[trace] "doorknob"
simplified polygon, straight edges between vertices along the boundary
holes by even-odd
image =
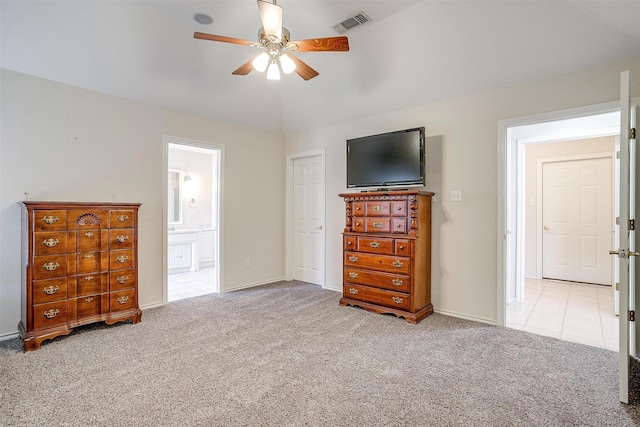
[[[613,250],[609,251],[610,256],[611,255],[618,255],[619,258],[636,257],[640,257],[640,252],[621,249],[619,250]]]
[[[548,231],[550,228],[548,226],[544,226],[543,229],[544,231]]]
[[[324,227],[321,225],[320,226],[316,226],[315,228],[320,230]]]

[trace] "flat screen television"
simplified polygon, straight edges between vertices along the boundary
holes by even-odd
[[[347,188],[374,189],[394,189],[421,186],[425,186],[425,127],[421,127],[350,139],[346,140],[347,157]]]

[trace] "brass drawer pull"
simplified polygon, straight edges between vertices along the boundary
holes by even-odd
[[[377,205],[372,208],[374,210],[372,211],[379,212],[382,210],[382,207]]]
[[[85,255],[85,258],[89,259],[94,258],[94,254],[89,253]]]
[[[58,239],[50,238],[49,239],[45,239],[43,242],[44,245],[48,247],[55,247],[59,242],[59,240]]]
[[[354,263],[358,261],[358,257],[352,255],[352,256],[349,257],[349,261],[351,262],[355,262]]]
[[[55,223],[55,222],[59,221],[59,218],[56,216],[46,216],[42,218],[45,223],[50,225]]]
[[[401,268],[405,265],[401,262],[399,261],[395,261],[391,264],[395,267],[397,268]]]
[[[383,227],[383,223],[379,222],[375,222],[371,225],[373,225],[373,227],[379,229]]]
[[[59,263],[55,262],[48,262],[50,263],[46,263],[42,266],[48,271],[54,271],[58,266],[59,268]]]
[[[396,304],[400,304],[403,303],[403,298],[397,297],[392,297],[392,301],[396,303]]]
[[[122,255],[123,256],[119,256],[115,259],[120,263],[125,263],[129,258],[128,256]]]
[[[95,299],[92,297],[88,297],[84,300],[87,302],[91,302]]]
[[[128,276],[124,275],[126,276],[119,276],[115,279],[121,284],[123,284],[129,280]]]
[[[400,249],[398,250],[403,250],[406,248],[402,245],[401,244],[398,248]]]
[[[43,292],[48,295],[52,295],[56,293],[59,289],[59,287],[57,286],[52,286],[54,285],[43,288]]]
[[[86,276],[85,279],[87,281],[92,281],[94,278],[94,276]]]
[[[126,215],[119,215],[116,219],[120,222],[124,222],[130,218]]]
[[[358,273],[354,272],[349,272],[349,275],[350,277],[356,279],[354,278],[358,278]]]
[[[129,299],[129,297],[127,296],[124,296],[117,298],[117,302],[121,304],[125,304]]]
[[[116,240],[121,243],[124,243],[127,239],[128,241],[128,236],[126,235],[118,235],[117,237],[116,235]]]
[[[380,247],[380,243],[375,241],[369,243],[370,247],[374,248],[378,248]]]
[[[403,284],[403,280],[395,278],[392,280],[392,284],[396,286],[402,286]]]
[[[353,288],[349,288],[350,295],[351,294],[356,295],[358,294],[358,290]]]
[[[85,233],[85,236],[88,237],[93,237],[94,233],[89,231]]]
[[[50,319],[55,318],[60,311],[59,309],[51,309],[46,311],[42,314],[48,319]]]

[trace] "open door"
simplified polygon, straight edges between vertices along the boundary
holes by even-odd
[[[629,403],[630,355],[636,355],[635,306],[635,283],[640,280],[636,275],[640,273],[640,268],[635,268],[636,260],[640,255],[635,249],[640,247],[640,235],[636,237],[635,226],[636,212],[640,212],[639,197],[636,197],[637,179],[636,169],[637,159],[636,140],[637,108],[630,106],[629,81],[629,70],[621,73],[621,94],[620,156],[619,180],[620,184],[619,211],[618,221],[620,233],[619,249],[609,252],[618,256],[619,260],[619,305],[620,309],[619,318],[619,398],[621,402]]]

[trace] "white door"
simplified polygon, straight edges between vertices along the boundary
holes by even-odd
[[[324,164],[322,156],[314,156],[295,159],[293,165],[293,279],[324,286],[324,205],[325,195],[324,186]]]
[[[612,261],[608,251],[612,244],[612,158],[593,158],[579,160],[546,162],[542,164],[543,202],[543,278],[607,285],[611,285]]]
[[[618,254],[619,264],[618,272],[620,288],[619,297],[619,305],[620,309],[619,318],[619,400],[625,403],[629,402],[629,387],[630,377],[629,360],[631,354],[637,355],[637,334],[638,322],[633,321],[633,328],[630,327],[630,313],[635,312],[638,295],[634,285],[640,280],[636,275],[640,274],[640,268],[635,268],[636,260],[640,254],[636,252],[640,246],[640,235],[636,236],[635,227],[631,227],[630,220],[639,221],[635,214],[640,211],[640,198],[636,197],[637,179],[636,168],[637,162],[636,138],[629,130],[633,128],[638,134],[638,124],[640,120],[637,109],[630,106],[629,85],[629,70],[621,73],[621,100],[620,153],[620,198],[619,211],[620,247],[611,253]]]

